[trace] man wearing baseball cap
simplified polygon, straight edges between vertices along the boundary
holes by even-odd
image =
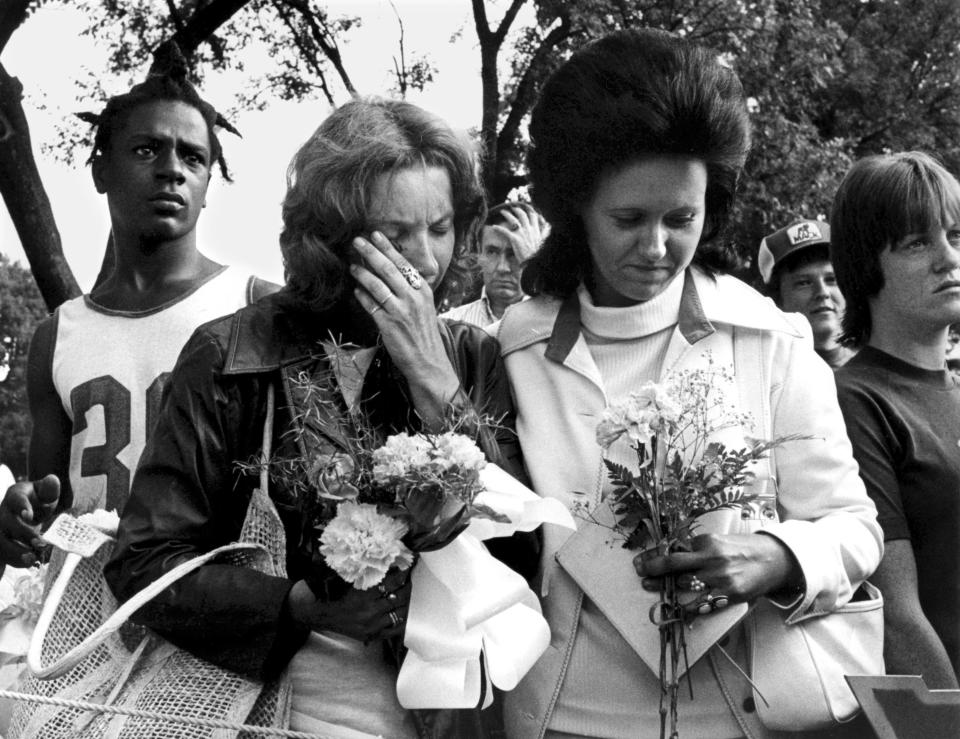
[[[841,367],[856,351],[838,343],[845,303],[836,281],[829,253],[830,231],[828,223],[817,220],[799,220],[769,235],[761,241],[758,257],[758,267],[768,294],[784,312],[801,312],[811,324],[816,352],[834,369]]]

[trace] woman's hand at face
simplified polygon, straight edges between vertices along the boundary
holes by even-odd
[[[676,552],[643,560],[639,555],[633,560],[637,574],[644,578],[643,587],[650,590],[660,590],[663,575],[676,575],[679,589],[700,593],[700,597],[692,600],[687,606],[688,611],[697,611],[706,603],[714,602],[718,596],[726,596],[728,603],[747,602],[769,593],[802,586],[803,580],[802,571],[794,556],[781,541],[772,536],[760,534],[730,535],[704,534],[693,538],[690,552]]]
[[[449,403],[459,388],[460,383],[444,348],[439,332],[431,287],[382,233],[374,231],[369,240],[361,237],[354,238],[353,247],[362,259],[362,264],[351,264],[350,271],[356,281],[355,296],[377,325],[384,344],[393,362],[408,382],[416,409],[427,426],[444,418]]]
[[[390,571],[380,585],[364,590],[350,588],[344,597],[337,601],[323,602],[316,599],[306,582],[298,581],[287,596],[290,614],[295,622],[314,631],[329,631],[341,634],[365,643],[403,635],[405,627],[411,591],[409,572]]]

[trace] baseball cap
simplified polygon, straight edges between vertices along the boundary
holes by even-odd
[[[806,248],[817,245],[830,244],[830,228],[826,222],[817,220],[800,220],[769,235],[762,240],[758,255],[758,268],[764,283],[769,284],[775,266],[789,255]]]

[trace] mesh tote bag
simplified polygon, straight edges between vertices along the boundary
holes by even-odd
[[[131,614],[177,580],[208,562],[232,563],[285,578],[285,538],[283,526],[267,492],[267,469],[273,425],[274,391],[269,387],[259,488],[252,494],[239,541],[216,549],[176,567],[119,607],[101,573],[113,550],[116,540],[67,516],[57,520],[51,528],[58,546],[51,560],[43,609],[33,636],[28,661],[32,675],[21,688],[36,697],[98,704],[112,710],[93,710],[32,700],[19,701],[12,717],[9,739],[54,739],[70,737],[124,739],[169,736],[197,739],[273,735],[302,736],[296,732],[282,731],[288,722],[290,689],[287,679],[265,684],[209,663],[126,621]],[[252,731],[254,727],[280,727],[273,732]]]

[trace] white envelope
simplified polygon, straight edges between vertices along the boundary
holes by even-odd
[[[637,551],[625,549],[615,533],[603,525],[581,521],[577,532],[572,535],[556,554],[557,561],[655,674],[659,675],[661,650],[659,629],[650,619],[651,609],[660,603],[659,593],[644,590],[632,563]],[[745,602],[693,619],[688,626],[685,635],[688,666],[693,666],[713,645],[746,616],[750,608]],[[600,523],[611,525],[615,517],[607,505],[600,505],[593,514]],[[697,533],[715,532],[726,527],[723,521],[705,521]],[[686,672],[681,659],[680,676]]]

